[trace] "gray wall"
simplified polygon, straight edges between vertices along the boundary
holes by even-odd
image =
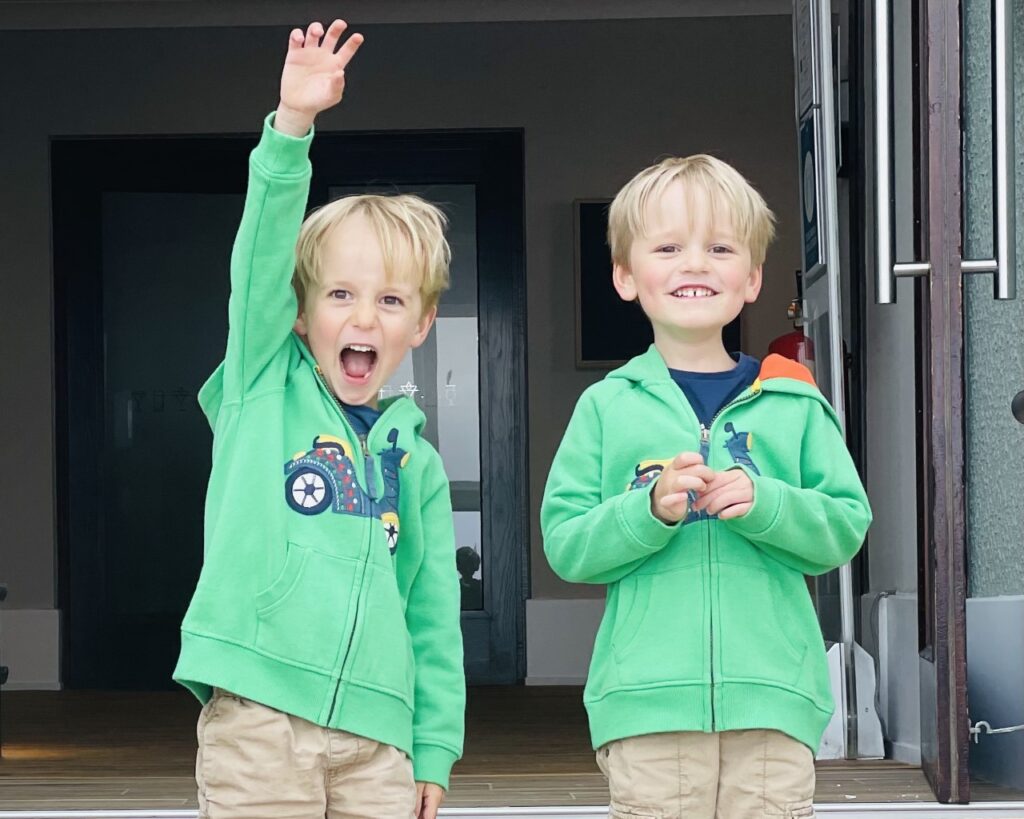
[[[1011,170],[1016,180],[1016,277],[1018,297],[1012,301],[994,301],[991,275],[964,277],[967,452],[967,495],[969,547],[969,596],[1024,595],[1024,527],[1020,505],[1024,492],[1024,427],[1011,416],[1010,401],[1024,386],[1024,231],[1021,217],[1024,213],[1024,5],[1017,2],[1009,23],[1014,27],[1014,87],[1016,150],[1011,156]],[[993,189],[991,13],[987,3],[965,5],[964,152],[965,258],[993,258]]]
[[[780,238],[767,258],[765,295],[745,319],[748,351],[762,354],[769,339],[790,329],[784,314],[799,257],[790,21],[788,17],[635,21],[371,26],[364,29],[368,41],[352,68],[344,107],[321,117],[321,129],[396,129],[516,127],[525,128],[527,264],[528,268],[531,512],[534,521],[550,460],[579,391],[603,374],[574,368],[572,199],[612,195],[633,172],[663,154],[711,151],[737,165],[759,188],[780,217]],[[0,244],[6,251],[0,274],[0,344],[6,352],[0,363],[0,444],[7,466],[0,477],[0,565],[12,608],[49,608],[55,603],[53,481],[51,294],[48,141],[50,136],[253,132],[276,100],[276,84],[286,29],[0,32],[0,75],[5,76],[5,125],[0,140]],[[562,585],[546,566],[535,529],[531,548],[534,597],[559,597],[593,593]]]
[[[1010,21],[1015,33],[1014,93],[1017,149],[1011,156],[1011,173],[1015,173],[1017,225],[1016,301],[994,302],[991,276],[966,277],[965,287],[968,555],[969,596],[967,603],[968,697],[971,721],[986,720],[994,729],[1024,723],[1024,564],[1024,528],[1021,511],[1024,494],[1024,427],[1009,414],[1011,397],[1024,387],[1024,222],[1024,43],[1024,6],[1017,2]],[[993,251],[992,85],[991,34],[988,3],[965,6],[964,45],[965,216],[964,255],[968,258],[991,258]],[[1018,788],[1024,787],[1024,732],[982,736],[971,750],[971,772],[987,781]]]

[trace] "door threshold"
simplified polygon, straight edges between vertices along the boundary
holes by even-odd
[[[937,803],[882,803],[842,804],[826,803],[815,806],[816,815],[824,817],[834,816],[843,819],[1020,819],[1024,814],[1024,801],[1011,802],[981,802],[968,805],[941,805]],[[534,807],[442,808],[438,816],[447,819],[591,819],[607,819],[608,807],[594,806]],[[0,819],[197,819],[197,810],[112,810],[0,810]]]

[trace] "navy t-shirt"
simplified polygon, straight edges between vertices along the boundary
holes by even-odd
[[[350,405],[346,403],[342,403],[345,413],[358,436],[365,439],[373,425],[382,413],[378,410],[366,405]]]
[[[721,372],[693,372],[681,370],[669,369],[671,376],[683,391],[701,424],[708,428],[719,410],[736,397],[754,382],[759,375],[760,363],[756,358],[741,353],[734,357],[737,361],[737,366],[732,370]]]

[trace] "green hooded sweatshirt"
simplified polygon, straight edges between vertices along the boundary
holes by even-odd
[[[655,346],[587,389],[580,399],[551,468],[541,512],[545,551],[553,569],[567,581],[608,584],[606,606],[595,644],[585,696],[594,748],[616,739],[657,732],[776,729],[816,750],[833,710],[824,643],[804,576],[822,574],[849,561],[861,546],[872,514],[834,413],[803,366],[774,355],[765,359],[758,380],[719,412],[708,429],[702,427]],[[754,483],[754,504],[744,517],[726,520],[693,511],[678,525],[666,525],[652,515],[650,493],[662,468],[682,451],[699,451],[713,470],[743,469]]]
[[[225,359],[200,391],[199,400],[214,432],[213,461],[206,502],[204,565],[181,629],[181,652],[173,677],[206,702],[215,686],[323,726],[344,730],[397,747],[413,758],[415,778],[447,787],[450,769],[462,752],[465,689],[460,622],[460,598],[449,487],[439,455],[419,434],[425,418],[408,397],[381,402],[382,414],[362,443],[324,382],[306,344],[291,331],[298,310],[292,285],[297,237],[306,208],[311,170],[308,153],[313,134],[297,140],[273,129],[271,116],[251,157],[247,198],[232,254],[228,341]]]

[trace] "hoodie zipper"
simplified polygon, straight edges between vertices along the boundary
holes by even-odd
[[[376,464],[369,451],[366,435],[355,433],[359,441],[364,463],[364,478],[367,494],[373,498],[377,498],[376,475]],[[322,385],[354,432],[355,430],[348,413],[340,400],[331,390],[320,368],[316,366],[315,371]]]
[[[711,591],[713,587],[711,582],[712,562],[711,530],[710,519],[706,512],[702,510],[701,514],[706,530],[706,542],[708,562],[709,596],[709,644],[710,696],[711,732],[716,730],[715,696],[716,684],[715,680],[714,657],[715,630],[714,625],[714,606]],[[701,431],[701,440],[700,451],[706,465],[710,449],[710,429],[702,423],[700,427]]]
[[[710,700],[711,732],[716,731],[716,719],[715,698],[716,688],[714,662],[715,655],[714,651],[715,637],[714,614],[714,602],[710,593],[711,589],[712,553],[710,517],[705,510],[701,514],[706,528],[706,541],[708,561],[709,593],[709,604],[710,608],[709,623],[709,664],[711,689]],[[712,418],[709,426],[700,423],[700,453],[706,466],[710,455],[711,432],[717,419],[727,410],[734,406],[744,403],[758,396],[761,391],[760,384],[756,381],[750,392],[746,391],[719,409]]]
[[[350,656],[359,622],[360,605],[365,586],[364,582],[368,563],[366,559],[372,539],[372,529],[368,519],[365,528],[366,536],[363,543],[364,557],[362,561],[362,570],[359,580],[355,611],[344,654],[340,665],[328,715],[328,724],[333,719],[344,677],[344,671]],[[376,466],[368,448],[367,437],[356,433],[364,460],[364,480],[368,494],[376,498],[375,483]],[[314,366],[315,372],[324,390],[332,399],[345,423],[355,431],[343,404],[330,388],[322,371],[319,366]]]

